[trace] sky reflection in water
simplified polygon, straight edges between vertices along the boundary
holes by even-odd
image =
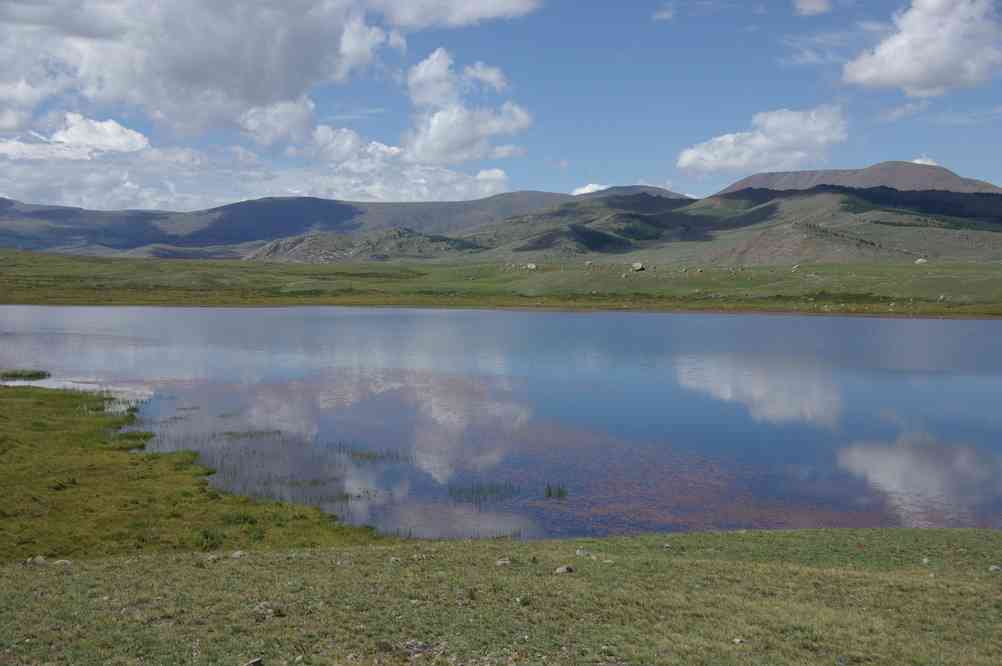
[[[310,309],[225,310],[117,308],[41,308],[0,306],[0,366],[48,368],[56,384],[82,379],[150,393],[143,425],[157,433],[153,450],[195,449],[217,473],[212,483],[241,493],[317,505],[355,523],[420,537],[605,535],[655,530],[861,526],[1002,526],[1002,418],[994,404],[1002,391],[1002,322],[936,321],[743,316]],[[567,499],[546,498],[546,485],[567,489]]]

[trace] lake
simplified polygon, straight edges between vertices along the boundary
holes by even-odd
[[[837,527],[1002,527],[1002,322],[780,316],[321,308],[271,309],[102,308],[1,306],[0,311],[0,367],[42,368],[54,375],[45,385],[107,388],[141,399],[141,428],[155,432],[149,451],[196,450],[216,472],[210,483],[227,491],[319,506],[349,522],[412,537],[568,537],[663,531]]]

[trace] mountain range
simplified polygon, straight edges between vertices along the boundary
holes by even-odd
[[[0,198],[0,247],[90,255],[177,258],[226,258],[313,263],[392,259],[526,261],[587,257],[658,263],[713,264],[752,264],[808,261],[913,260],[920,257],[972,260],[1002,260],[1002,189],[986,182],[963,178],[944,168],[905,162],[889,162],[858,170],[763,173],[742,180],[711,197],[697,200],[660,188],[645,186],[616,187],[580,196],[542,192],[514,192],[469,202],[395,203],[348,202],[313,198],[267,198],[195,212],[143,211],[101,211],[27,204]]]

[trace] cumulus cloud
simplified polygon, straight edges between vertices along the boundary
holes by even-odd
[[[55,96],[72,95],[103,104],[126,104],[142,108],[153,118],[184,128],[201,128],[234,122],[248,109],[301,99],[315,86],[342,81],[374,62],[381,48],[403,48],[405,41],[399,30],[470,25],[487,20],[522,16],[538,7],[537,0],[494,0],[485,3],[462,0],[306,0],[279,4],[270,0],[179,0],[151,5],[143,0],[41,0],[35,3],[0,3],[0,56],[6,64],[0,76],[0,97],[24,112]]]
[[[844,66],[843,75],[844,81],[870,87],[900,88],[911,97],[929,97],[941,95],[954,88],[971,87],[986,82],[1002,69],[1002,24],[997,3],[993,0],[913,0],[910,8],[895,15],[893,32],[873,49],[864,52]]]
[[[458,163],[492,156],[499,157],[512,154],[512,146],[493,147],[491,141],[495,136],[512,136],[525,130],[532,124],[532,117],[526,109],[512,102],[506,102],[499,109],[481,108],[471,108],[458,103],[421,116],[417,120],[417,126],[404,143],[408,157],[411,161],[438,164]]]
[[[125,127],[113,120],[99,121],[87,118],[77,113],[65,113],[63,126],[49,137],[33,133],[31,142],[20,139],[0,140],[0,157],[18,160],[45,160],[49,159],[76,160],[90,160],[102,153],[130,153],[143,150],[150,147],[148,139],[141,133]]]
[[[939,163],[935,160],[926,155],[921,156],[916,158],[910,161],[915,164],[931,166],[939,166]]]
[[[364,144],[344,162],[311,164],[277,169],[257,159],[250,151],[230,149],[209,153],[187,150],[149,150],[136,153],[103,153],[80,157],[81,153],[57,144],[46,144],[33,155],[16,154],[35,144],[22,144],[12,149],[9,143],[0,143],[0,196],[25,201],[103,209],[136,208],[178,210],[196,210],[265,196],[308,196],[361,201],[405,201],[470,200],[494,195],[509,190],[508,175],[501,169],[483,170],[473,175],[437,166],[410,163],[400,158],[399,149],[374,142]],[[3,161],[13,153],[17,160]]]
[[[807,16],[823,14],[831,11],[832,7],[831,0],[794,0],[794,10],[796,14],[803,16]]]
[[[297,100],[278,102],[268,106],[249,109],[239,119],[239,126],[258,143],[264,145],[273,145],[279,142],[300,139],[309,134],[314,122],[315,103],[305,96]]]
[[[413,130],[405,137],[404,146],[406,156],[410,161],[434,164],[451,164],[490,157],[499,158],[520,154],[521,149],[511,145],[494,146],[493,141],[496,137],[512,136],[526,130],[532,123],[531,114],[523,107],[509,100],[497,108],[487,107],[471,107],[464,101],[462,92],[465,84],[475,83],[486,84],[499,91],[507,87],[507,79],[501,70],[479,62],[465,69],[461,77],[455,70],[453,57],[447,50],[439,48],[408,71],[407,83],[412,102],[418,110]]]
[[[800,422],[831,427],[836,424],[842,410],[841,392],[822,368],[767,360],[758,360],[736,356],[722,355],[706,357],[687,356],[676,360],[676,375],[680,386],[705,394],[722,401],[744,405],[756,421],[780,424]]]
[[[679,168],[700,172],[755,170],[778,170],[793,169],[824,158],[829,147],[846,140],[848,136],[847,123],[842,109],[837,106],[821,106],[813,109],[800,111],[784,109],[756,114],[753,118],[751,131],[722,135],[687,149],[680,154],[677,163]]]
[[[466,174],[441,167],[474,159],[512,157],[525,152],[517,145],[495,143],[495,138],[519,133],[532,121],[526,109],[512,103],[472,107],[463,98],[475,91],[502,93],[509,85],[503,70],[478,61],[457,72],[451,54],[441,49],[409,72],[408,89],[415,107],[413,128],[396,145],[368,139],[327,115],[322,123],[311,91],[344,81],[378,61],[381,48],[406,50],[405,32],[432,27],[453,27],[524,15],[539,6],[537,0],[304,0],[292,4],[262,0],[178,1],[149,7],[138,0],[42,0],[31,3],[0,3],[0,56],[6,64],[0,75],[0,131],[43,130],[0,140],[0,187],[5,195],[25,200],[103,208],[142,207],[189,209],[257,196],[302,194],[370,200],[470,199],[507,190],[507,174],[494,168]],[[292,159],[271,164],[240,144],[200,151],[179,148],[152,148],[145,136],[112,120],[92,120],[79,114],[66,115],[60,127],[33,115],[42,109],[70,106],[109,108],[183,131],[175,136],[196,138],[212,130],[237,130],[260,147]]]
[[[572,190],[571,195],[578,196],[598,192],[609,188],[609,186],[607,185],[591,183]]]

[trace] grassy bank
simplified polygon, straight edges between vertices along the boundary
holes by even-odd
[[[147,441],[146,433],[116,433],[133,417],[105,413],[106,402],[98,396],[70,392],[0,387],[0,488],[4,489],[0,510],[0,561],[6,562],[41,555],[56,559],[129,554],[170,550],[213,550],[221,548],[282,548],[365,543],[376,539],[366,531],[337,525],[319,511],[287,505],[254,502],[217,493],[207,485],[206,472],[190,454],[152,455],[129,453]]]
[[[630,310],[743,311],[943,316],[1002,316],[1002,264],[937,264],[887,263],[785,267],[727,268],[663,266],[637,273],[620,264],[599,264],[589,267],[577,259],[540,265],[535,271],[504,264],[406,264],[286,265],[243,262],[101,259],[0,251],[0,304],[95,305],[283,306],[288,305],[354,305],[440,307],[498,307]]]
[[[556,542],[425,542],[379,539],[364,530],[341,527],[315,510],[246,500],[213,492],[205,483],[205,472],[187,455],[154,456],[128,452],[146,439],[144,434],[115,435],[130,417],[108,414],[98,396],[23,388],[0,388],[0,591],[0,664],[211,663],[240,664],[261,656],[265,664],[408,663],[419,657],[424,663],[769,664],[841,663],[996,664],[1002,656],[1002,573],[989,571],[1002,560],[1002,533],[970,530],[861,530],[706,534]],[[21,560],[39,555],[48,559],[28,564]]]

